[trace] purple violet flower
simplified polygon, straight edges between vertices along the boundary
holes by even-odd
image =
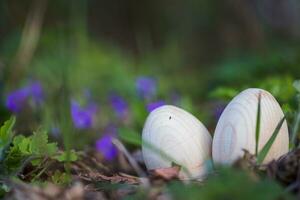
[[[6,106],[11,112],[16,113],[20,112],[24,107],[29,96],[30,96],[30,92],[28,89],[28,87],[24,87],[14,91],[8,94],[6,101]]]
[[[150,112],[151,112],[157,108],[162,106],[166,104],[165,103],[164,101],[157,101],[155,102],[154,102],[147,104],[147,111]]]
[[[153,98],[156,94],[157,90],[157,85],[156,80],[150,77],[145,76],[141,76],[136,79],[136,89],[138,94],[141,98],[148,99],[148,100]]]
[[[110,99],[111,105],[115,112],[118,117],[122,119],[126,117],[128,113],[128,105],[127,103],[122,97],[115,94],[114,94],[110,96]]]
[[[79,103],[74,100],[72,100],[71,103],[71,114],[73,122],[75,127],[79,129],[84,129],[91,128],[93,125],[94,119],[97,112],[97,107],[95,104],[91,103],[84,107],[80,105],[79,104]]]
[[[41,104],[43,100],[44,96],[43,89],[41,83],[37,81],[36,81],[34,82],[33,82],[28,86],[30,91],[30,94],[33,100],[36,104]]]
[[[101,153],[106,160],[110,161],[114,159],[117,156],[118,152],[117,148],[115,146],[112,142],[112,140],[115,136],[116,135],[116,131],[115,127],[108,129],[108,132],[105,133],[101,138],[96,141],[96,150]]]
[[[29,84],[8,94],[6,101],[6,107],[12,112],[17,113],[21,111],[24,107],[30,98],[37,104],[41,104],[43,100],[43,90],[41,85],[40,82],[36,81],[34,82],[32,82]]]

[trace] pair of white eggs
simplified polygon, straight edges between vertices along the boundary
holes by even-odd
[[[143,156],[147,169],[151,170],[171,167],[173,163],[182,166],[179,176],[182,179],[201,179],[207,174],[207,161],[209,161],[212,154],[212,160],[218,164],[231,164],[244,154],[243,149],[247,150],[254,155],[256,142],[255,141],[257,111],[259,98],[261,94],[261,110],[260,133],[258,144],[258,151],[260,151],[270,138],[277,125],[284,116],[283,112],[280,106],[273,96],[267,91],[260,89],[247,89],[235,97],[227,106],[223,112],[217,124],[213,138],[203,124],[195,117],[189,113],[177,107],[169,105],[160,107],[151,112],[145,123],[142,136],[142,148]],[[285,120],[272,146],[264,160],[263,163],[267,163],[272,160],[278,158],[282,155],[288,152],[289,144],[289,137],[287,124]]]

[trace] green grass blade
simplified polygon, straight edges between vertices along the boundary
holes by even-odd
[[[298,105],[298,110],[296,114],[295,112],[295,116],[293,124],[292,134],[291,141],[290,141],[292,146],[291,146],[292,148],[296,146],[296,145],[298,134],[300,122],[300,96],[298,93],[297,97]]]
[[[257,157],[258,153],[258,145],[260,132],[260,128],[261,114],[261,93],[259,93],[258,102],[257,112],[256,123],[256,133],[255,142],[256,140],[255,147],[255,154]]]
[[[285,117],[283,117],[278,124],[269,140],[268,141],[264,146],[262,150],[260,152],[257,157],[257,160],[258,164],[261,164],[265,158],[269,151],[277,136],[285,120]]]
[[[291,143],[293,147],[296,145],[296,141],[298,134],[299,127],[300,121],[300,110],[299,110],[296,115],[292,131],[292,138]]]

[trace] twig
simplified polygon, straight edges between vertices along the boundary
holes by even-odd
[[[138,164],[130,154],[125,147],[118,139],[114,138],[113,140],[112,138],[112,143],[125,155],[131,165],[138,175],[140,178],[141,176],[141,181],[142,185],[146,188],[148,188],[150,185],[148,178],[146,177],[146,173],[142,170]]]
[[[47,160],[48,162],[48,157],[46,158],[44,158],[39,165],[34,168],[36,169],[34,169],[25,175],[21,177],[24,179],[28,178],[30,176],[41,169],[44,164],[46,164]]]
[[[42,175],[54,162],[53,161],[49,161],[46,166],[46,163],[44,167],[36,176],[35,175],[32,179],[32,181],[34,181]]]

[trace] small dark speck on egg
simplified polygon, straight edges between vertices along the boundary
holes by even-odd
[[[171,120],[171,116],[169,116],[169,120]]]

